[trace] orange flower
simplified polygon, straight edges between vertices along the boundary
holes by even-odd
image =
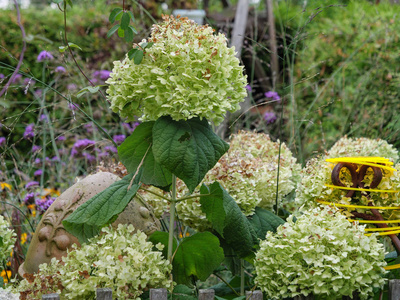
[[[6,270],[2,270],[0,274],[1,277],[3,277],[3,280],[6,284],[8,281],[8,279],[10,279],[12,274],[10,270],[4,271]]]

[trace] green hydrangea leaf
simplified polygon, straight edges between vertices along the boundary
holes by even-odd
[[[125,30],[123,30],[120,26],[118,29],[118,36],[122,38],[125,36]]]
[[[206,174],[218,161],[221,156],[228,150],[229,145],[221,139],[213,132],[206,119],[195,118],[187,120],[174,121],[170,116],[165,116],[158,119],[155,123],[153,129],[153,153],[157,161],[171,172],[184,181],[191,193],[194,191]]]
[[[139,65],[142,61],[144,56],[144,52],[141,50],[139,50],[135,52],[133,56],[134,60],[134,64],[137,65]]]
[[[221,188],[220,184],[217,181],[208,187],[203,184],[200,190],[202,195],[200,199],[201,207],[202,211],[206,214],[207,219],[212,222],[213,229],[217,231],[222,237],[224,237],[223,232],[225,227],[225,223],[226,213],[224,207],[224,197],[229,196],[225,190]]]
[[[203,194],[200,201],[202,206],[202,210],[205,212],[207,217],[212,223],[213,228],[223,237],[227,245],[231,247],[239,257],[244,258],[254,254],[255,247],[258,243],[257,234],[252,225],[243,213],[236,202],[218,182],[215,182],[208,187],[204,185],[201,188],[201,194]],[[204,194],[210,194],[209,196],[205,196]],[[219,217],[223,220],[218,220]]]
[[[90,238],[98,234],[101,228],[109,223],[113,218],[124,210],[127,205],[133,198],[139,188],[139,183],[141,176],[141,171],[138,172],[130,187],[132,179],[135,174],[131,174],[116,182],[111,185],[106,189],[93,197],[80,206],[62,222],[63,225],[66,230],[78,238],[80,243],[84,243]]]
[[[173,278],[176,283],[181,284],[191,284],[193,279],[199,279],[205,281],[220,264],[223,261],[224,257],[223,249],[220,247],[218,238],[209,232],[201,232],[203,233],[198,233],[186,238],[180,243],[173,260]]]
[[[141,182],[148,185],[153,185],[167,191],[172,182],[172,174],[165,168],[155,161],[152,149],[152,130],[155,122],[145,122],[137,126],[134,131],[118,148],[118,154],[121,161],[125,166],[129,173],[135,173],[144,156],[146,155],[142,165],[142,177]]]
[[[270,231],[275,233],[277,228],[281,225],[285,223],[285,221],[270,211],[264,209],[257,206],[253,215],[247,217],[250,223],[257,234],[257,237],[262,240],[264,240],[267,232]]]
[[[167,232],[155,231],[148,239],[149,241],[153,243],[154,247],[155,246],[159,243],[163,244],[164,246],[162,252],[164,259],[167,259],[168,245],[169,238],[169,234]],[[174,253],[177,247],[177,242],[175,238],[173,240],[173,251]]]
[[[4,243],[3,241],[3,237],[0,236],[0,247],[3,247]]]

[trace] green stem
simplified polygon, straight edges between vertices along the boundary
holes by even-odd
[[[168,251],[167,257],[170,262],[172,263],[173,240],[174,236],[174,225],[175,219],[176,191],[176,179],[177,179],[175,175],[172,175],[172,191],[170,209],[170,215],[169,232]]]
[[[241,278],[240,283],[240,295],[243,296],[245,295],[244,290],[244,282],[245,284],[244,275],[244,261],[242,258],[240,261],[241,266],[240,264],[241,273],[240,278]]]
[[[142,187],[138,188],[142,190],[143,190],[156,196],[168,201],[172,200],[158,193]]]
[[[234,288],[222,277],[216,273],[213,274],[217,277],[229,287],[233,292],[234,293],[239,297],[241,295],[234,289],[236,288]]]

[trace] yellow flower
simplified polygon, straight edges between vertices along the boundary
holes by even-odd
[[[0,182],[0,187],[2,191],[4,191],[6,187],[10,192],[12,189],[12,188],[10,184],[4,182]]]
[[[22,245],[26,242],[27,238],[27,233],[22,233],[21,236],[21,243]]]
[[[1,277],[3,277],[3,281],[6,283],[7,283],[9,278],[11,278],[11,274],[12,275],[10,270],[4,271],[6,270],[2,270],[0,274]]]
[[[45,197],[49,195],[53,195],[53,196],[55,195],[60,196],[60,192],[58,190],[51,188],[44,188],[44,190],[45,192],[43,197]]]

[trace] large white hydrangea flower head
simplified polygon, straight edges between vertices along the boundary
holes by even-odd
[[[16,241],[16,235],[14,231],[15,230],[10,229],[10,224],[1,214],[0,216],[0,242],[1,240],[0,247],[0,262],[6,261],[11,255]],[[0,270],[3,270],[3,266],[4,265],[0,264]]]
[[[102,229],[104,233],[91,239],[79,249],[75,244],[72,250],[68,252],[67,256],[62,258],[62,263],[53,257],[51,264],[43,264],[39,266],[39,271],[29,283],[25,278],[16,289],[20,292],[28,292],[34,290],[41,291],[41,287],[45,286],[47,291],[52,291],[61,294],[64,299],[94,299],[97,288],[105,287],[113,289],[113,297],[120,299],[140,299],[140,295],[149,288],[171,287],[169,276],[172,268],[170,262],[163,258],[161,250],[164,246],[160,244],[156,247],[161,251],[154,251],[152,243],[147,241],[147,236],[141,231],[135,232],[134,226],[119,224],[116,230],[110,226]],[[34,296],[40,298],[40,293]]]
[[[141,116],[141,120],[146,121],[155,120],[162,116],[170,116],[175,120],[185,120],[195,117],[205,118],[216,123],[221,123],[227,110],[232,112],[239,109],[239,102],[243,101],[247,94],[245,87],[247,83],[246,77],[243,73],[243,67],[239,65],[239,61],[235,56],[235,48],[227,48],[227,38],[221,33],[215,35],[212,28],[207,25],[201,26],[186,18],[177,18],[165,16],[164,23],[153,25],[151,35],[147,41],[153,43],[152,47],[145,49],[144,57],[141,63],[137,65],[127,57],[122,62],[116,61],[110,77],[106,82],[109,86],[107,93],[111,103],[111,109],[130,121],[134,120],[135,116]]]
[[[379,140],[373,140],[364,138],[354,139],[343,138],[333,146],[327,155],[312,159],[307,164],[305,168],[301,171],[301,180],[298,185],[296,192],[296,201],[298,205],[307,208],[318,206],[317,200],[348,205],[360,205],[367,206],[371,204],[375,206],[400,206],[400,192],[390,192],[391,191],[400,191],[400,164],[394,165],[395,171],[388,171],[382,168],[383,177],[376,189],[389,192],[381,192],[375,191],[369,192],[368,198],[366,193],[360,192],[356,192],[352,198],[346,197],[348,190],[329,187],[328,185],[333,185],[331,175],[335,164],[326,162],[327,158],[341,157],[368,156],[367,154],[372,152],[374,156],[385,157],[393,161],[398,158],[398,153],[392,146],[385,141]],[[340,180],[348,187],[353,186],[349,169],[343,168],[340,174]],[[397,210],[382,210],[381,213],[384,218],[393,220],[400,219],[400,212]],[[365,187],[369,186],[373,178],[373,171],[370,167],[367,171],[364,181]],[[351,216],[350,212],[353,211],[370,214],[370,209],[350,208],[343,210],[346,215]],[[356,164],[359,169],[362,164]]]
[[[246,216],[253,215],[256,206],[267,209],[271,209],[276,202],[277,196],[279,204],[284,197],[293,191],[296,187],[301,167],[296,161],[291,152],[286,145],[282,143],[280,157],[279,156],[279,142],[273,142],[267,134],[242,131],[231,137],[230,149],[206,175],[202,183],[209,184],[218,181],[228,192],[236,202]],[[209,224],[205,217],[198,199],[190,199],[190,200],[179,202],[176,207],[181,219],[186,224],[199,230],[199,220],[204,225]],[[277,194],[277,180],[278,164],[279,166],[279,174],[278,197]]]
[[[344,216],[333,208],[325,207],[307,211],[294,222],[293,216],[289,217],[286,223],[280,226],[275,233],[268,232],[265,240],[261,242],[254,262],[256,275],[255,282],[266,294],[270,298],[275,299],[292,298],[298,295],[305,295],[314,294],[320,299],[342,299],[342,296],[352,296],[354,291],[358,292],[361,299],[370,299],[373,294],[373,288],[382,288],[385,280],[382,276],[386,271],[382,268],[387,264],[384,260],[385,252],[383,245],[379,243],[375,235],[368,237],[364,235],[364,226],[354,225],[346,220]]]

